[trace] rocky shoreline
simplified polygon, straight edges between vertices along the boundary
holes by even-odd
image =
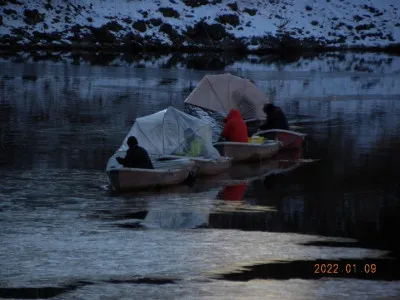
[[[25,4],[16,0],[0,0],[4,16],[0,15],[0,27],[13,20],[23,23],[10,29],[8,34],[0,34],[0,49],[7,52],[36,50],[53,51],[69,51],[114,52],[135,54],[144,53],[170,53],[174,52],[189,53],[221,53],[271,55],[291,59],[307,54],[337,51],[356,51],[385,52],[393,54],[400,54],[400,43],[396,43],[392,35],[381,31],[371,32],[379,26],[371,23],[354,26],[335,20],[339,24],[332,24],[329,36],[313,37],[304,30],[297,28],[288,28],[283,21],[275,33],[262,36],[236,37],[232,30],[241,30],[252,25],[250,20],[245,24],[243,14],[251,18],[259,13],[257,9],[245,7],[240,10],[236,2],[228,3],[229,12],[218,16],[212,21],[204,18],[184,28],[173,26],[175,20],[184,16],[172,7],[159,7],[157,13],[160,17],[151,17],[148,11],[138,10],[142,18],[107,16],[107,22],[99,26],[95,26],[92,16],[94,6],[75,5],[68,1],[64,4],[55,5],[51,0],[46,0],[42,10],[26,8]],[[208,1],[185,0],[183,4],[194,12],[203,5],[222,5],[220,0]],[[386,46],[365,46],[362,42],[371,38],[386,42],[380,44]],[[363,7],[373,16],[379,16],[383,13],[372,7]],[[340,27],[345,27],[352,32],[348,37],[339,32]],[[77,24],[77,18],[84,15],[86,24]],[[357,23],[366,17],[354,16]],[[355,40],[359,40],[361,45],[353,44]],[[306,11],[312,11],[312,7],[306,7]],[[319,26],[317,22],[312,21],[313,26]],[[185,19],[194,16],[186,14]],[[353,42],[349,44],[350,37]],[[400,27],[399,23],[394,27]]]
[[[202,39],[196,39],[189,45],[176,42],[171,45],[149,39],[138,37],[126,36],[120,39],[115,39],[111,42],[96,38],[95,35],[91,38],[78,38],[70,43],[59,41],[60,34],[56,33],[47,34],[45,33],[36,33],[28,37],[22,33],[20,34],[29,39],[28,43],[21,43],[21,36],[0,36],[0,49],[4,52],[32,51],[39,50],[49,52],[55,51],[72,52],[93,52],[137,54],[144,53],[173,53],[177,52],[193,54],[198,53],[206,53],[221,54],[225,53],[235,55],[253,54],[258,55],[274,55],[281,58],[286,59],[298,58],[304,55],[309,55],[327,52],[345,52],[349,51],[360,52],[378,52],[400,55],[400,43],[392,44],[385,46],[331,46],[319,41],[307,39],[301,40],[287,35],[279,37],[267,37],[257,38],[257,42],[260,41],[259,45],[256,49],[252,49],[241,39],[230,38],[219,41],[209,41]],[[176,38],[180,40],[184,40],[186,36],[177,36]]]

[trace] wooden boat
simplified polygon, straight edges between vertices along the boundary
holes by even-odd
[[[125,153],[119,151],[110,158],[106,168],[106,172],[113,190],[118,191],[118,192],[139,189],[151,189],[157,187],[169,186],[182,183],[191,176],[196,176],[196,171],[198,168],[193,161],[186,158],[181,158],[170,161],[153,161],[154,169],[128,168],[122,167],[116,162],[115,157],[120,156],[124,157]]]
[[[233,164],[229,171],[230,178],[233,180],[243,180],[250,181],[260,177],[265,176],[269,174],[275,174],[282,173],[288,170],[291,170],[293,165],[296,165],[303,156],[303,151],[300,147],[300,149],[293,149],[289,150],[281,151],[271,159],[255,162],[237,163]]]
[[[305,141],[306,134],[294,131],[278,129],[270,129],[272,130],[267,130],[256,132],[258,133],[253,134],[253,136],[259,136],[263,137],[267,139],[279,141],[281,144],[281,148],[284,149],[299,148],[303,146]]]
[[[223,156],[217,159],[198,157],[192,157],[188,156],[187,158],[195,163],[198,167],[197,176],[204,176],[217,175],[222,173],[228,170],[231,166],[232,158]],[[157,160],[161,161],[178,159],[182,158],[181,156],[171,155],[165,155],[158,158]]]
[[[219,152],[223,156],[231,157],[233,162],[249,161],[259,161],[264,159],[268,159],[276,155],[279,151],[280,147],[280,143],[275,141],[270,140],[266,140],[261,144],[246,143],[236,142],[218,142],[213,145]]]

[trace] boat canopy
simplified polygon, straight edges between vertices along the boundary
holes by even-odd
[[[193,156],[201,156],[207,158],[219,158],[220,155],[217,149],[213,147],[212,138],[212,128],[207,122],[185,113],[171,106],[163,110],[143,117],[137,118],[118,151],[128,151],[127,141],[130,136],[136,136],[139,145],[147,150],[150,156],[176,155]]]
[[[186,99],[184,103],[192,104],[202,108],[226,114],[228,114],[231,109],[238,109],[244,119],[265,119],[265,114],[262,109],[265,104],[270,102],[269,98],[257,87],[249,80],[226,73],[227,74],[210,75],[206,75],[189,95]]]

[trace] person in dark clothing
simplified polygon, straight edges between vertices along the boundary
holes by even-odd
[[[125,167],[136,168],[150,169],[154,169],[153,165],[149,156],[146,150],[138,145],[138,141],[137,140],[134,136],[130,136],[127,141],[129,148],[125,157],[126,158],[116,157],[117,162],[119,163]]]
[[[266,114],[267,118],[265,122],[259,126],[260,131],[261,130],[278,129],[288,130],[289,128],[288,122],[286,117],[280,107],[276,106],[273,104],[269,103],[269,104],[264,105],[263,110]]]

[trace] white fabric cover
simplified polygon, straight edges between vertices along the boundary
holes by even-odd
[[[186,152],[185,146],[188,138],[193,138],[195,136],[201,139],[204,145],[202,153],[202,156],[206,158],[220,158],[219,153],[212,143],[212,127],[206,122],[183,112],[171,106],[163,110],[147,116],[137,118],[134,124],[127,135],[118,151],[128,151],[127,141],[130,136],[136,136],[139,146],[145,148],[150,156],[154,157],[179,153]],[[194,135],[185,137],[185,131],[190,128]]]
[[[270,102],[269,98],[249,80],[239,77],[226,73],[228,74],[208,75],[205,76],[187,98],[184,102],[204,108],[227,114],[232,109],[238,109],[244,119],[253,119],[251,118],[265,119],[265,114],[262,109],[265,104]]]

